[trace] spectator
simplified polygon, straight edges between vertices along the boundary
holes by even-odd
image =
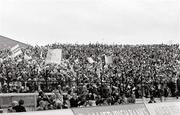
[[[77,94],[73,94],[72,98],[70,100],[70,104],[71,108],[76,107],[78,107],[78,101]]]
[[[58,109],[62,109],[63,103],[63,95],[58,91],[60,90],[55,89],[53,92],[54,96],[53,100],[55,108]]]
[[[63,103],[62,107],[63,109],[67,109],[70,108],[70,102],[67,95],[64,95],[63,99]]]
[[[46,94],[42,91],[40,91],[37,99],[37,107],[39,107],[41,105],[42,107],[42,104],[44,105],[46,102],[46,105],[49,105],[47,104],[51,102],[50,101],[47,95],[44,95]],[[42,103],[40,105],[40,102]],[[42,102],[44,102],[43,104]]]
[[[0,107],[0,113],[3,113],[3,110],[1,106]]]
[[[18,112],[26,112],[26,110],[24,106],[23,107],[24,103],[24,100],[19,100],[18,105],[14,107],[15,111]]]
[[[117,45],[95,44],[82,45],[72,44],[53,44],[51,45],[30,47],[23,49],[23,54],[17,57],[13,59],[8,57],[11,51],[5,50],[0,51],[0,58],[4,59],[0,65],[0,81],[1,87],[0,91],[4,93],[17,92],[15,93],[28,92],[26,93],[35,92],[38,90],[42,90],[43,94],[39,93],[37,101],[37,105],[39,108],[41,100],[46,102],[46,108],[52,109],[53,108],[64,108],[68,107],[68,100],[71,106],[71,96],[65,97],[63,93],[71,92],[68,94],[77,94],[78,106],[92,105],[89,101],[95,100],[97,105],[101,105],[105,104],[110,105],[121,103],[132,103],[135,97],[137,98],[146,97],[161,97],[170,95],[172,96],[176,96],[176,89],[178,89],[178,81],[174,79],[179,70],[176,67],[178,64],[176,60],[180,60],[180,51],[177,44],[171,45],[160,44],[154,45]],[[58,65],[54,64],[45,65],[45,59],[48,48],[61,48],[63,51],[62,64]],[[106,64],[105,55],[111,55],[113,58],[113,64]],[[54,92],[50,98],[44,94],[44,92]],[[23,57],[25,53],[33,58],[28,60]],[[88,57],[92,58],[94,62],[92,63],[88,62]],[[136,96],[131,95],[134,90]],[[53,91],[54,87],[58,87],[54,91]]]
[[[38,111],[47,110],[46,106],[46,102],[42,100],[39,102],[39,105],[36,110]]]
[[[147,103],[156,103],[156,101],[155,101],[153,96],[151,96],[150,99],[151,100]]]
[[[127,96],[126,98],[125,94],[123,94],[121,102],[121,104],[127,104],[128,103]]]
[[[15,109],[18,104],[18,102],[17,101],[13,101],[11,105],[8,109],[8,113],[15,112],[17,111]]]

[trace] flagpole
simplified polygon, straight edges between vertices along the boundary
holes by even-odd
[[[45,78],[46,88],[46,92],[48,89],[48,82],[47,84],[48,80],[48,72],[46,68],[45,73]]]
[[[103,70],[104,72],[104,68],[102,66],[101,78],[100,77],[101,81],[101,97],[103,93],[102,88],[102,75],[104,74]]]
[[[101,81],[101,97],[103,93],[102,87],[103,85],[102,86],[103,80],[102,82],[104,73],[104,67],[105,63],[101,60],[102,66],[102,72],[99,73],[101,73],[100,77]]]
[[[79,88],[78,90],[79,83],[78,79],[79,73],[77,72],[76,80],[77,88],[77,95],[79,95]]]

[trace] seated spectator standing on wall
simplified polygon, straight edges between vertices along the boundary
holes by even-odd
[[[151,96],[150,99],[151,100],[147,103],[156,103],[156,101],[155,101],[153,96]]]
[[[36,110],[39,111],[46,110],[46,102],[42,100],[42,101],[39,102],[39,105]]]
[[[63,107],[61,108],[66,109],[70,108],[70,102],[68,98],[68,95],[64,95],[63,98]]]
[[[37,107],[39,107],[41,101],[45,101],[43,102],[46,103],[47,106],[49,102],[49,99],[47,95],[44,95],[46,94],[42,91],[40,91],[37,99]]]
[[[21,101],[20,99],[18,103],[20,103],[16,106],[14,108],[16,112],[26,112],[26,110],[24,106],[23,107],[24,103],[24,100],[21,99]]]
[[[53,91],[54,95],[54,100],[53,98],[54,105],[56,109],[62,109],[63,103],[63,94],[61,94],[59,90],[56,89]]]

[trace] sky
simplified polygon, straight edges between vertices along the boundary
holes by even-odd
[[[44,45],[54,43],[77,43],[81,44],[92,43],[102,43],[113,44],[111,43],[120,44],[148,44],[171,43],[180,43],[180,0],[0,0],[0,35],[1,35],[26,43],[33,45]]]

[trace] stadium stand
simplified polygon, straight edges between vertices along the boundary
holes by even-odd
[[[167,97],[179,97],[179,81],[180,77],[179,70],[180,50],[178,44],[169,45],[163,44],[141,45],[122,45],[90,44],[86,45],[82,44],[56,44],[58,43],[45,46],[30,46],[21,48],[22,53],[14,58],[11,58],[12,53],[9,48],[7,49],[2,49],[0,52],[1,63],[0,64],[0,93],[31,93],[38,92],[37,101],[37,106],[44,110],[68,108],[71,108],[72,105],[78,107],[93,106],[126,104],[135,103],[136,99],[144,97],[149,98],[160,98],[162,102]],[[45,64],[48,49],[62,49],[62,64]],[[49,92],[53,94],[48,96],[44,92]]]

